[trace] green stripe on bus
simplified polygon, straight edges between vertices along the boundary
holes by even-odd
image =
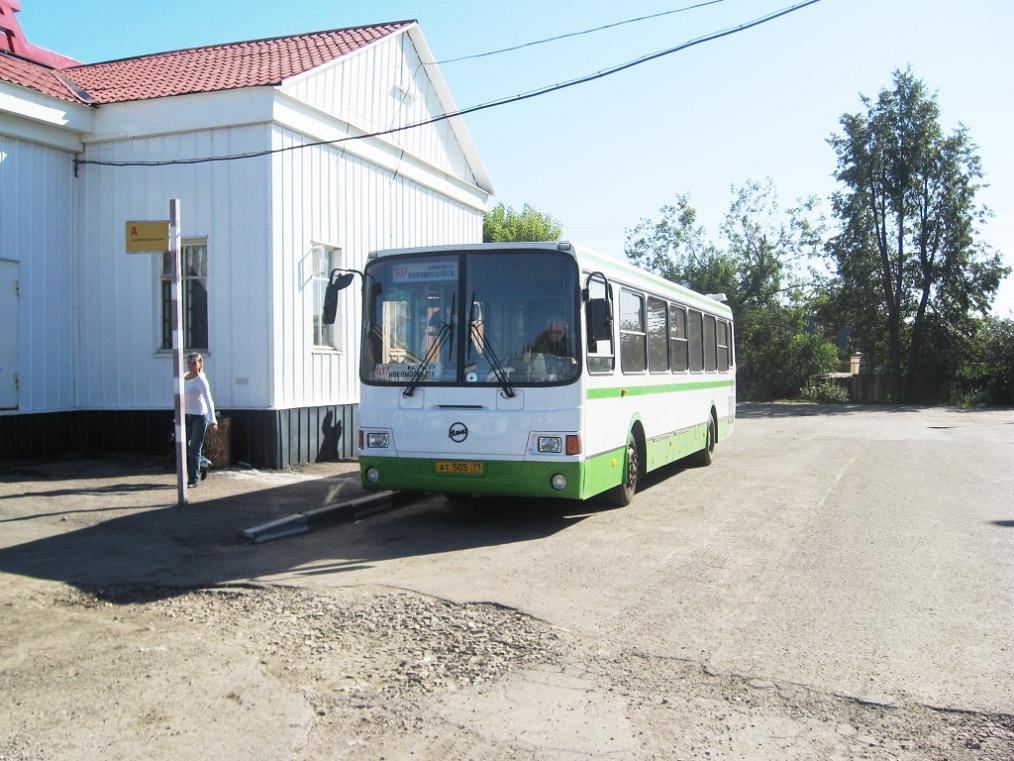
[[[638,396],[652,394],[680,392],[713,388],[732,387],[735,382],[723,380],[691,383],[644,386],[636,386],[611,388],[591,389],[587,390],[587,400],[615,398],[625,396]]]

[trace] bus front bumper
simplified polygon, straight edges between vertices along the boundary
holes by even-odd
[[[481,473],[456,473],[438,472],[437,465],[440,460],[427,458],[396,458],[360,456],[360,470],[363,487],[370,491],[385,490],[418,491],[422,492],[582,499],[603,490],[601,476],[597,473],[590,480],[589,461],[517,461],[483,460]],[[554,476],[563,476],[567,483],[561,490],[553,487]],[[376,474],[376,480],[370,481],[366,475],[372,468]],[[619,483],[622,467],[615,473],[615,483]]]

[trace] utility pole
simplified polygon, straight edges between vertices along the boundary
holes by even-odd
[[[180,199],[170,199],[169,227],[170,251],[172,263],[171,290],[173,366],[174,372],[175,447],[176,460],[178,505],[185,506],[189,503],[187,480],[187,445],[184,409],[183,354],[183,316],[181,287],[182,277]]]

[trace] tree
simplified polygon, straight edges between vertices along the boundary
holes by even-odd
[[[807,218],[817,202],[811,198],[782,214],[771,179],[762,182],[750,180],[741,187],[732,187],[733,200],[720,229],[727,244],[724,250],[707,240],[704,229],[697,221],[697,213],[686,194],[677,195],[675,203],[661,207],[659,220],[642,219],[638,225],[627,233],[625,252],[632,263],[702,293],[725,293],[732,308],[738,312],[741,307],[776,303],[788,289],[785,284],[797,262],[817,255],[823,248],[823,220],[811,221]]]
[[[810,220],[817,201],[812,198],[801,200],[800,205],[781,212],[772,180],[768,178],[762,183],[751,179],[741,187],[732,186],[733,200],[721,228],[727,243],[727,254],[734,260],[739,276],[738,299],[742,304],[756,306],[784,301],[783,294],[794,288],[802,288],[799,275],[801,262],[816,257],[823,248],[825,227],[822,219]]]
[[[483,224],[483,242],[545,241],[558,239],[562,231],[561,225],[552,216],[538,211],[526,203],[520,212],[501,203],[485,214]]]
[[[845,188],[832,196],[832,209],[841,229],[828,248],[837,269],[838,293],[865,355],[875,346],[886,345],[886,360],[890,387],[895,399],[908,400],[913,396],[931,323],[943,324],[965,317],[971,310],[985,314],[1003,276],[1009,271],[1000,264],[1000,256],[976,239],[977,227],[989,213],[974,201],[982,174],[979,158],[964,126],[945,136],[936,99],[910,71],[894,71],[892,88],[883,90],[875,102],[862,96],[865,113],[843,115],[840,122],[844,133],[828,139],[839,160],[835,177]]]
[[[724,292],[736,318],[738,385],[743,398],[772,398],[797,395],[814,376],[833,370],[837,357],[835,348],[811,319],[812,311],[799,288],[782,286],[791,278],[796,262],[823,250],[823,222],[813,223],[806,218],[816,203],[810,199],[785,214],[780,211],[771,179],[762,183],[750,181],[740,188],[732,187],[733,200],[721,229],[728,245],[724,251],[709,241],[686,194],[678,195],[674,203],[662,207],[659,220],[644,219],[627,234],[625,253],[632,262],[663,277],[704,293]]]
[[[679,194],[673,204],[663,206],[660,210],[660,219],[656,221],[644,218],[631,230],[627,231],[625,254],[632,263],[667,279],[702,293],[735,292],[737,277],[735,262],[706,240],[704,228],[697,223],[697,211],[691,206],[688,194]]]
[[[769,304],[765,306],[746,309],[741,317],[737,315],[735,330],[737,338],[737,394],[746,399],[764,400],[798,397],[808,383],[834,369],[838,358],[836,348],[818,327],[813,325],[806,305]]]

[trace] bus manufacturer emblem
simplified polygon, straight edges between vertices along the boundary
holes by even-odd
[[[468,429],[466,425],[459,422],[455,422],[449,427],[448,435],[451,440],[456,443],[460,443],[466,440],[468,435]]]

